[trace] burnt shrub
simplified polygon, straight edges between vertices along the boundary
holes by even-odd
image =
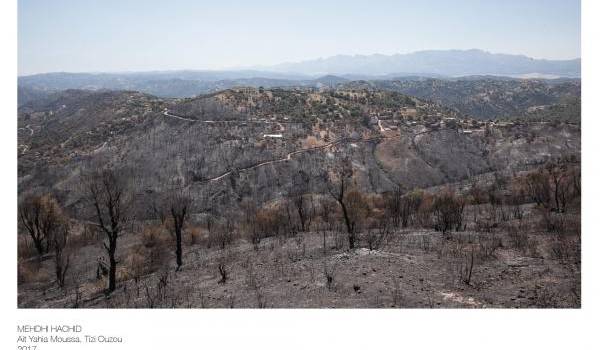
[[[481,260],[485,260],[490,259],[495,257],[495,253],[497,249],[502,247],[502,241],[500,237],[494,234],[480,234],[478,237],[478,256]]]
[[[526,251],[528,245],[529,239],[529,235],[526,228],[522,225],[508,224],[510,225],[506,225],[507,232],[512,244],[513,248],[523,251]]]
[[[463,216],[465,204],[464,200],[453,193],[449,191],[445,191],[435,196],[432,207],[432,211],[434,218],[434,228],[438,231],[445,233],[450,230],[455,229],[457,232],[463,228]]]

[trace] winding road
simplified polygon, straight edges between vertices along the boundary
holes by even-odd
[[[388,139],[393,139],[403,136],[400,134],[389,136],[382,135],[363,139],[355,139],[346,137],[338,139],[323,145],[304,149],[300,149],[287,153],[284,157],[261,162],[245,167],[233,169],[227,171],[215,177],[196,182],[200,184],[218,181],[232,174],[256,169],[263,166],[276,163],[291,161],[293,156],[303,153],[326,149],[333,146],[346,142],[359,143],[373,142]],[[164,116],[186,121],[193,122],[213,123],[218,122],[241,122],[239,121],[204,121],[182,117],[172,114],[166,109],[162,112]],[[273,123],[270,121],[252,121],[267,124]],[[430,131],[416,133],[413,137],[415,137],[420,134],[430,132]],[[379,122],[379,127],[380,131],[384,131],[382,126]]]
[[[209,123],[249,123],[272,124],[277,124],[282,132],[286,129],[282,124],[301,124],[301,122],[286,121],[282,122],[281,121],[261,120],[204,120],[192,119],[172,114],[166,108],[162,113],[164,116],[190,122]]]
[[[18,130],[29,130],[30,132],[30,136],[34,134],[34,131],[30,126],[29,124],[27,125],[23,128],[18,128]]]
[[[252,170],[264,166],[271,164],[282,162],[290,161],[292,158],[292,156],[302,153],[325,149],[340,143],[345,142],[350,140],[347,138],[342,138],[324,145],[320,146],[297,150],[287,153],[286,157],[265,161],[245,167],[230,170],[218,176],[200,181],[198,183],[205,183],[217,181],[222,179],[230,175],[235,172],[237,173]],[[371,139],[367,139],[355,141],[352,142],[362,142],[373,141],[379,138],[375,138]]]
[[[193,122],[197,122],[198,120],[186,118],[179,116],[171,114],[169,112],[166,108],[162,114],[168,117],[175,118],[181,120]],[[205,122],[214,122],[212,121],[202,121]]]

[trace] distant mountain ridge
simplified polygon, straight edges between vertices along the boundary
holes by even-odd
[[[543,80],[523,79],[495,79],[483,77],[475,77],[471,79],[448,79],[390,80],[353,81],[339,85],[338,88],[346,89],[388,90],[431,101],[456,110],[462,114],[481,120],[489,119],[528,116],[528,111],[535,110],[549,112],[543,116],[575,122],[580,121],[580,107],[581,85],[579,80],[569,79]],[[536,113],[537,117],[542,114]]]
[[[37,96],[42,96],[53,92],[71,89],[100,90],[104,89],[113,90],[134,90],[162,97],[192,97],[198,95],[240,86],[272,88],[277,87],[287,88],[292,87],[331,87],[350,80],[341,77],[329,75],[316,78],[307,76],[289,75],[266,72],[249,73],[244,71],[218,72],[175,71],[173,72],[114,73],[50,73],[19,77],[18,81],[19,91],[19,105],[22,105]]]
[[[476,49],[471,50],[435,50],[421,51],[405,54],[384,55],[380,54],[366,55],[338,55],[330,57],[291,63],[286,63],[260,68],[264,70],[279,72],[293,72],[299,74],[310,74],[317,75],[330,74],[385,75],[430,75],[435,74],[451,76],[484,75],[523,76],[581,77],[581,62],[580,58],[569,60],[557,60],[535,59],[522,55],[498,54]]]
[[[332,87],[352,81],[424,81],[432,78],[449,81],[458,80],[520,80],[513,77],[552,77],[552,80],[545,80],[550,84],[579,79],[580,67],[580,59],[562,61],[538,60],[516,55],[493,54],[478,50],[461,51],[457,50],[447,51],[423,51],[405,55],[335,56],[330,58],[251,69],[222,71],[191,70],[108,73],[49,73],[18,77],[19,95],[19,106],[53,92],[69,89],[108,90],[134,90],[162,97],[190,97],[241,86],[272,88],[309,87],[315,88]],[[416,96],[429,97],[428,87],[422,96],[416,92]]]

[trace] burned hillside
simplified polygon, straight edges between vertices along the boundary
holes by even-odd
[[[131,91],[105,91],[65,90],[39,103],[28,102],[19,109],[18,149],[20,213],[35,209],[62,224],[56,226],[69,232],[70,267],[63,283],[41,298],[40,291],[56,282],[49,276],[58,252],[52,250],[54,229],[47,229],[46,248],[35,249],[34,229],[20,216],[20,307],[168,307],[263,307],[324,306],[367,307],[394,306],[417,307],[456,306],[578,306],[578,230],[572,226],[579,218],[580,125],[572,122],[519,120],[473,120],[457,108],[383,89],[344,86],[336,88],[235,88],[193,98],[165,99]],[[541,294],[540,283],[566,271],[572,273]],[[121,237],[108,262],[97,260],[106,255],[102,243]],[[506,291],[495,301],[483,291],[494,286]],[[525,300],[512,300],[511,288],[524,288]],[[284,302],[282,295],[298,287],[297,298]],[[248,288],[256,299],[240,297]],[[101,266],[115,273],[113,277],[103,274]],[[124,210],[121,216],[114,212],[115,205]],[[104,280],[113,283],[106,294]],[[527,271],[516,272],[521,263]]]

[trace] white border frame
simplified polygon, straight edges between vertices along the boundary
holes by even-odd
[[[600,174],[596,152],[600,151],[599,67],[600,57],[598,47],[593,44],[600,38],[599,13],[599,1],[584,0],[582,5],[582,88],[582,132],[583,191],[582,206],[582,309],[576,310],[101,310],[17,310],[16,244],[16,97],[17,1],[1,1],[0,6],[0,34],[2,38],[1,83],[2,108],[0,134],[3,172],[0,183],[2,196],[0,212],[2,226],[0,263],[3,285],[0,289],[2,349],[16,349],[16,325],[24,323],[79,324],[92,333],[123,336],[127,344],[112,346],[62,346],[44,345],[39,349],[80,348],[158,349],[221,348],[301,349],[331,347],[349,349],[374,349],[382,347],[427,347],[471,349],[588,349],[597,344],[598,306],[598,236],[594,216],[598,215],[598,206]]]

